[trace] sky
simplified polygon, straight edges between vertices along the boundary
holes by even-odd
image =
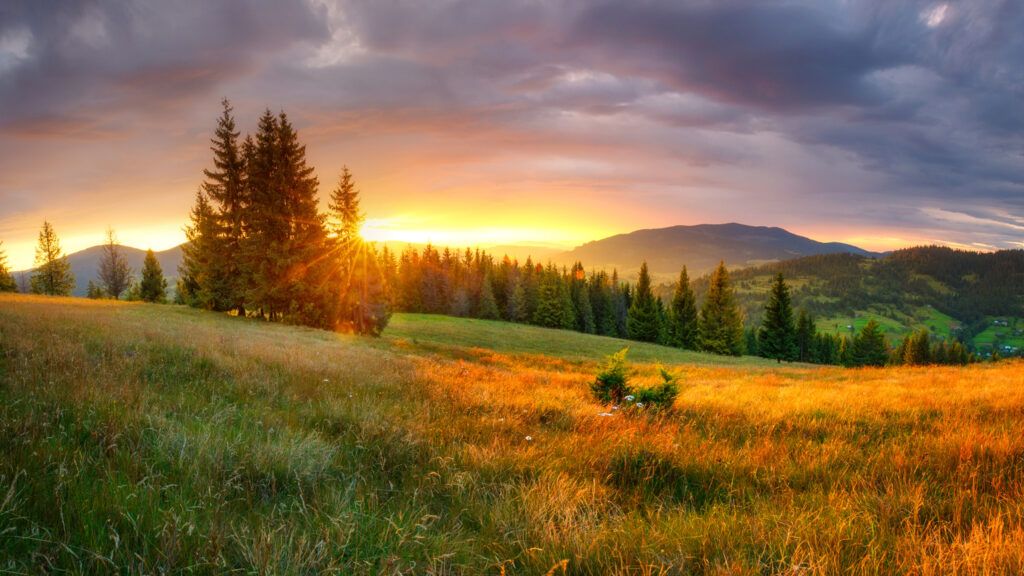
[[[876,250],[933,242],[982,250],[1024,247],[1024,14],[1021,0],[924,1],[908,0],[595,1],[513,0],[222,0],[215,2],[6,0],[0,4],[0,235],[13,269],[31,267],[36,236],[44,218],[54,225],[68,253],[100,243],[109,225],[127,245],[162,250],[181,242],[190,204],[210,161],[209,140],[224,97],[231,99],[240,128],[250,132],[263,109],[287,112],[298,129],[326,197],[344,164],[354,172],[363,195],[367,237],[444,244],[530,244],[567,247],[611,234],[670,225],[727,222],[780,226],[822,241],[845,241]]]

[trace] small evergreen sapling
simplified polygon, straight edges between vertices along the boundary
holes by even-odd
[[[627,347],[608,357],[604,368],[597,376],[595,381],[591,385],[591,391],[594,397],[599,401],[606,404],[620,404],[627,395],[631,394],[631,389],[628,385],[627,368],[625,359],[629,349]]]

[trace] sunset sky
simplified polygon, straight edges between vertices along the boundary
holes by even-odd
[[[181,242],[188,211],[210,157],[207,145],[224,96],[232,100],[242,131],[250,131],[263,108],[287,111],[299,130],[326,196],[345,163],[354,172],[364,196],[367,237],[437,243],[573,245],[619,232],[678,224],[728,222],[780,226],[816,239],[846,241],[872,250],[935,242],[981,249],[1024,247],[1024,4],[1017,0],[926,1],[605,1],[219,1],[215,2],[6,0],[0,4],[0,236],[14,269],[30,267],[41,221],[52,221],[68,253],[100,242],[109,224],[126,245],[164,249]]]

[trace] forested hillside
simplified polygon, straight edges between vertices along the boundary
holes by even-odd
[[[878,316],[889,333],[901,334],[907,329],[927,327],[940,335],[955,333],[968,342],[994,322],[1024,315],[1024,250],[1015,250],[981,253],[930,246],[899,250],[879,259],[870,258],[849,253],[818,255],[732,271],[738,299],[745,312],[747,325],[760,323],[766,293],[774,275],[782,271],[792,288],[794,306],[807,310],[819,319],[819,327],[843,329],[868,316]],[[707,276],[695,281],[694,288],[699,300],[706,290]],[[659,286],[659,294],[665,299],[670,294],[671,286]]]

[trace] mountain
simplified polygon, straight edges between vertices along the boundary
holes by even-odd
[[[67,255],[75,281],[75,287],[72,295],[79,296],[86,295],[88,284],[90,280],[98,281],[98,272],[104,246],[100,245],[92,247]],[[173,288],[178,272],[178,267],[182,260],[182,249],[180,245],[173,248],[155,253],[165,276],[168,280],[168,287]],[[146,251],[127,246],[119,246],[124,254],[135,278],[140,277]],[[22,273],[31,274],[30,270],[15,273],[16,278]]]
[[[824,243],[800,236],[778,227],[762,227],[729,223],[687,226],[681,225],[664,228],[640,230],[586,243],[572,250],[553,257],[554,261],[564,264],[580,261],[588,268],[617,268],[621,274],[629,275],[637,270],[641,261],[646,261],[652,274],[662,277],[677,275],[685,264],[692,275],[698,275],[711,270],[723,259],[729,267],[744,267],[807,256],[834,253],[849,253],[870,257],[879,255],[854,246],[835,242]]]

